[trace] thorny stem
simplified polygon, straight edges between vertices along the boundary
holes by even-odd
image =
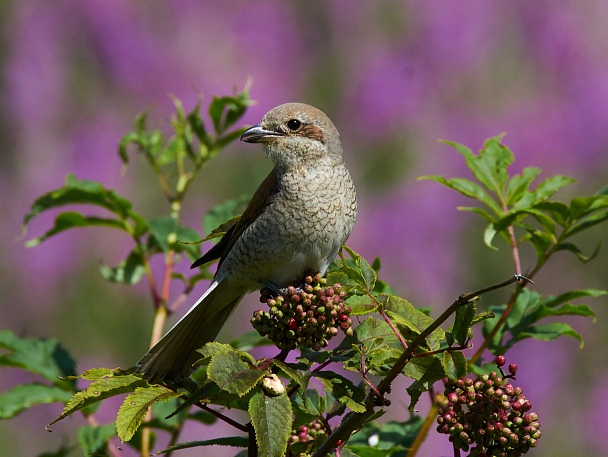
[[[395,363],[387,375],[380,383],[377,387],[378,391],[382,395],[387,392],[394,380],[402,371],[413,355],[415,350],[424,342],[426,338],[453,314],[460,307],[468,303],[474,298],[485,293],[501,288],[505,287],[515,282],[525,279],[520,275],[515,275],[508,280],[498,284],[481,289],[472,293],[462,295],[452,303],[452,305],[415,338]],[[347,417],[340,425],[316,451],[313,457],[321,457],[326,455],[335,448],[339,440],[346,442],[354,430],[362,426],[366,420],[374,414],[374,408],[377,401],[376,393],[371,390],[365,400],[366,411],[361,413],[354,413]],[[379,399],[383,402],[383,397]]]

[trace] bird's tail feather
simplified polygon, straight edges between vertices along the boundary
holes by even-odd
[[[176,382],[189,376],[192,371],[192,364],[202,356],[195,351],[206,343],[214,340],[228,318],[244,296],[243,292],[237,291],[221,282],[213,282],[207,291],[187,313],[164,335],[162,339],[141,358],[136,365],[136,372],[143,374],[144,379],[153,382],[169,381]]]

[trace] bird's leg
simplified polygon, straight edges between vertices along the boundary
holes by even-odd
[[[269,281],[266,281],[263,283],[264,287],[262,290],[263,294],[263,289],[268,289],[271,293],[268,295],[274,295],[275,297],[279,295],[285,296],[289,294],[288,293],[289,287],[295,287],[295,294],[298,295],[303,289],[303,284],[300,280],[291,285],[287,287],[282,288],[273,283]]]

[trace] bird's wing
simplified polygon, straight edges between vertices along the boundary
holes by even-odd
[[[219,266],[236,241],[247,227],[251,225],[272,201],[278,190],[278,180],[276,171],[273,169],[260,185],[254,194],[251,200],[241,216],[239,221],[228,230],[217,244],[192,264],[191,269],[214,260],[220,258]]]

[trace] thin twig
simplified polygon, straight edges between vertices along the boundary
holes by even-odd
[[[415,338],[395,363],[390,371],[377,387],[379,392],[383,394],[389,389],[392,383],[401,372],[405,366],[409,361],[417,348],[424,342],[429,335],[433,332],[455,312],[460,307],[470,302],[473,298],[494,290],[505,287],[516,282],[527,279],[520,275],[515,275],[507,281],[491,286],[486,287],[474,292],[462,295],[452,303],[452,305]],[[349,439],[352,432],[363,425],[366,420],[374,414],[376,393],[371,391],[368,395],[365,400],[366,411],[359,413],[354,413],[347,417],[340,425],[316,451],[313,457],[321,457],[327,455],[336,445],[339,440],[345,442]]]
[[[209,407],[204,403],[199,402],[194,404],[196,406],[211,414],[230,425],[245,433],[249,433],[249,429],[247,426],[240,423],[224,415]]]
[[[402,335],[394,325],[390,318],[387,316],[382,306],[378,306],[378,311],[387,323],[397,337],[401,344],[404,349],[407,349],[407,344],[405,340]]]

